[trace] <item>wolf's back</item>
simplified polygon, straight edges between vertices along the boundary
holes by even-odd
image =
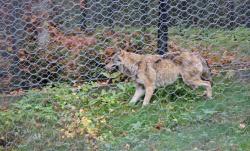
[[[206,81],[209,81],[212,85],[212,77],[210,68],[207,61],[201,56],[198,54],[192,54],[191,52],[187,52],[187,51],[185,52],[174,52],[168,53],[163,56],[164,59],[168,59],[172,60],[175,64],[185,67],[189,67],[191,65],[189,64],[194,64],[198,60],[201,62],[202,66],[202,73],[201,78]],[[198,57],[195,59],[196,61],[192,60],[193,57]]]

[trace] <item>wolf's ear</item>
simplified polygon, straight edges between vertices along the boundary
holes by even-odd
[[[110,57],[111,57],[116,53],[116,49],[112,47],[109,47],[105,49],[104,52],[105,56]]]

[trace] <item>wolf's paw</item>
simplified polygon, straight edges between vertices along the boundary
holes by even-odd
[[[207,101],[208,100],[212,100],[214,98],[211,96],[206,96]]]
[[[213,99],[212,94],[210,94],[206,92],[202,93],[204,94],[198,95],[201,97],[205,99],[205,100],[209,100]]]
[[[130,100],[129,105],[133,106],[136,105],[137,102],[133,101],[131,101]]]
[[[147,103],[143,102],[142,107],[145,107],[149,105],[149,103]]]
[[[213,99],[213,97],[206,94],[202,95],[202,97],[207,101],[209,101]]]

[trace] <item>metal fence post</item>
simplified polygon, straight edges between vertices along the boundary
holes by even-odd
[[[140,10],[142,14],[141,19],[141,21],[142,31],[146,31],[146,30],[148,23],[148,19],[147,21],[148,17],[149,8],[148,5],[149,1],[147,0],[141,0],[142,6],[141,4]]]
[[[160,0],[159,3],[159,14],[158,31],[158,48],[157,53],[161,55],[168,51],[167,50],[168,44],[167,46],[168,38],[168,24],[169,18],[168,11],[170,7],[169,2],[169,0]]]
[[[81,28],[82,30],[86,30],[87,27],[86,22],[87,11],[86,8],[88,7],[87,3],[88,5],[88,0],[83,0],[85,1],[82,0],[80,4],[82,13]]]

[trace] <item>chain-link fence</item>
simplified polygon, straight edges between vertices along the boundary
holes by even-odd
[[[113,0],[0,0],[0,106],[0,149],[43,150],[166,150],[244,150],[250,149],[249,142],[249,106],[250,52],[250,0],[244,0]],[[104,68],[109,58],[117,48],[140,54],[163,54],[184,48],[191,52],[198,52],[207,62],[211,69],[213,77],[213,98],[211,102],[204,102],[201,96],[201,90],[192,90],[179,80],[170,86],[157,90],[152,100],[150,107],[142,109],[137,106],[128,106],[128,101],[132,96],[135,88],[132,81],[118,72],[110,73]]]

